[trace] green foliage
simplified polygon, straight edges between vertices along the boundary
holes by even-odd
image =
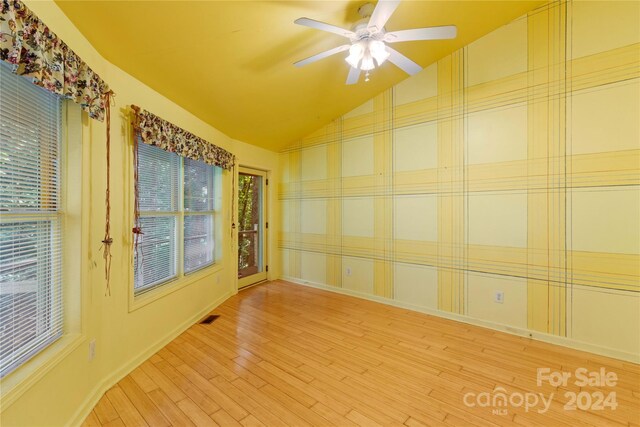
[[[239,174],[239,198],[238,211],[239,249],[238,266],[240,270],[255,265],[255,255],[253,250],[254,240],[258,236],[253,233],[241,233],[244,231],[250,231],[254,230],[254,224],[259,224],[259,216],[260,178],[255,176]]]

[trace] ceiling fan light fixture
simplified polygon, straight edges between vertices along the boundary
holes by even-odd
[[[384,42],[377,40],[372,40],[369,44],[369,50],[370,54],[375,60],[378,66],[379,66],[383,63],[389,58],[390,54],[387,50]]]
[[[371,70],[385,62],[390,55],[386,48],[386,46],[383,41],[378,40],[364,39],[352,45],[349,49],[349,54],[345,60],[351,67],[359,69],[363,71],[367,71]]]
[[[360,61],[363,57],[365,50],[361,43],[354,43],[349,49],[349,56],[345,60],[354,68],[358,68]]]
[[[374,59],[370,53],[371,52],[366,52],[362,59],[360,66],[360,69],[364,71],[368,71],[373,69],[375,68]]]

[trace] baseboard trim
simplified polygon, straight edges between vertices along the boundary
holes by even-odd
[[[135,357],[129,362],[104,380],[93,389],[83,403],[71,418],[68,426],[77,426],[82,424],[91,411],[102,397],[104,393],[132,371],[136,367],[154,354],[203,317],[228,299],[233,293],[227,292],[203,309],[180,324],[163,337],[150,346]]]
[[[340,288],[287,276],[283,276],[280,280],[286,281],[291,283],[364,299],[367,300],[414,311],[489,329],[524,337],[551,344],[558,345],[577,350],[589,352],[594,354],[613,358],[632,363],[640,364],[640,355],[576,340],[569,338],[511,326],[444,311],[422,307],[400,302],[386,298],[367,294],[361,292]]]

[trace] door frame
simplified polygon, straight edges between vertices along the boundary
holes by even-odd
[[[237,288],[239,290],[257,283],[263,282],[268,279],[268,239],[269,241],[267,222],[268,224],[268,171],[247,166],[240,165],[238,169],[238,177],[242,173],[262,177],[261,193],[261,230],[262,240],[261,244],[262,256],[262,271],[253,275],[242,278],[238,278],[238,261],[239,239],[240,229],[239,225],[240,219],[238,213],[238,223],[235,246],[236,247],[235,256]],[[238,178],[238,184],[236,200],[239,202],[239,198],[240,186]],[[238,204],[237,209],[239,209],[239,203]]]

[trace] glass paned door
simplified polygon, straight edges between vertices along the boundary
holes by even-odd
[[[267,267],[265,258],[266,222],[266,211],[264,202],[265,198],[266,173],[264,172],[240,167],[238,189],[238,272],[239,288],[266,280]]]

